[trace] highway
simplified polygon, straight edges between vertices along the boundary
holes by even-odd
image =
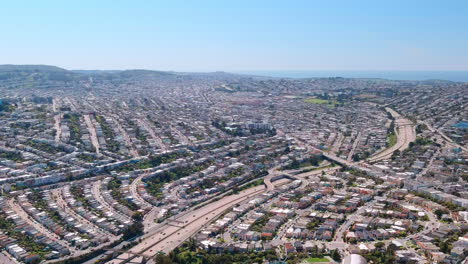
[[[317,168],[307,172],[297,173],[303,169],[293,170],[278,171],[279,167],[275,167],[268,170],[268,175],[264,179],[264,183],[268,191],[272,191],[277,185],[276,183],[272,183],[274,182],[283,176],[295,180],[303,180],[303,184],[306,177],[315,176],[320,174],[323,172],[328,172],[337,170],[342,168],[339,166],[329,167],[328,165],[321,168]]]
[[[227,196],[219,200],[194,210],[180,214],[158,225],[154,225],[147,234],[144,235],[141,242],[125,253],[123,253],[115,259],[108,262],[110,264],[116,264],[142,261],[142,255],[150,259],[159,252],[168,253],[178,246],[224,212],[235,205],[265,191],[272,191],[275,187],[274,178],[284,175],[294,179],[303,179],[310,175],[315,175],[319,174],[323,171],[335,170],[341,167],[334,167],[315,170],[307,173],[291,175],[287,172],[278,171],[277,168],[270,169],[268,174],[264,180],[264,186],[258,186],[243,191],[238,194]],[[374,161],[384,159],[391,156],[394,151],[407,148],[410,142],[415,140],[414,124],[400,115],[392,109],[387,108],[387,111],[394,115],[397,134],[397,144],[391,148],[386,149],[371,158]],[[354,167],[366,171],[371,169],[361,166],[366,164],[355,163],[344,159],[339,158],[332,154],[323,152],[324,156],[334,161],[347,166]],[[339,229],[334,243],[342,244],[342,234],[348,229],[346,224]],[[367,206],[365,206],[356,211],[356,215],[360,214]]]
[[[386,106],[386,111],[390,113],[393,117],[395,121],[395,131],[397,138],[396,144],[377,153],[372,156],[367,160],[370,162],[375,162],[386,159],[390,158],[395,151],[398,150],[403,151],[409,147],[409,143],[415,141],[416,137],[415,126],[412,121],[408,120],[392,109]]]
[[[348,155],[347,159],[348,161],[352,161],[352,158],[357,147],[360,141],[361,137],[361,132],[358,132],[358,135],[357,135],[352,147],[352,148]]]
[[[449,146],[456,148],[459,148],[465,152],[468,152],[468,148],[462,146],[456,143],[450,138],[441,131],[437,129],[432,126],[427,122],[418,120],[418,123],[426,125],[427,128],[432,132],[439,135],[437,138],[444,142]]]
[[[327,158],[334,161],[335,162],[339,164],[341,164],[349,167],[358,166],[357,163],[340,158],[333,154],[332,153],[322,152],[322,155]]]
[[[289,177],[294,178],[288,174],[280,171],[278,171],[278,167],[276,167],[268,170],[268,174],[264,179],[264,184],[266,187],[267,191],[272,191],[274,188],[274,184],[272,183],[282,175],[285,175]]]
[[[139,243],[128,251],[144,255],[149,257],[153,257],[160,251],[168,253],[181,244],[187,239],[194,234],[204,226],[212,221],[225,211],[231,208],[236,204],[262,193],[266,190],[266,186],[258,186],[243,191],[237,194],[227,196],[219,200],[204,206],[189,213],[183,213],[180,217],[175,217],[161,225]],[[137,261],[140,257],[127,253],[123,253],[115,259],[108,262],[109,264],[126,263],[130,261]]]

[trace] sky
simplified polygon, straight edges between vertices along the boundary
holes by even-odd
[[[389,1],[340,1],[290,0],[284,1],[267,0],[219,0],[215,1],[193,0],[142,1],[136,0],[24,1],[2,1],[0,9],[0,64],[46,64],[72,69],[144,69],[186,71],[302,71],[312,70],[370,71],[468,71],[468,1],[395,0]]]

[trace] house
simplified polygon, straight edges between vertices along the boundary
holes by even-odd
[[[285,252],[288,253],[292,253],[296,252],[296,250],[292,243],[286,243],[284,244],[285,250]]]

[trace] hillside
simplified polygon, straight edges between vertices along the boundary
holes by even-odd
[[[6,64],[4,65],[0,65],[0,72],[66,72],[68,71],[64,69],[59,67],[47,65],[16,65]]]

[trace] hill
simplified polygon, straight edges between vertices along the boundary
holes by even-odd
[[[16,65],[6,64],[4,65],[0,65],[0,72],[66,72],[68,71],[64,69],[59,67],[46,65]]]

